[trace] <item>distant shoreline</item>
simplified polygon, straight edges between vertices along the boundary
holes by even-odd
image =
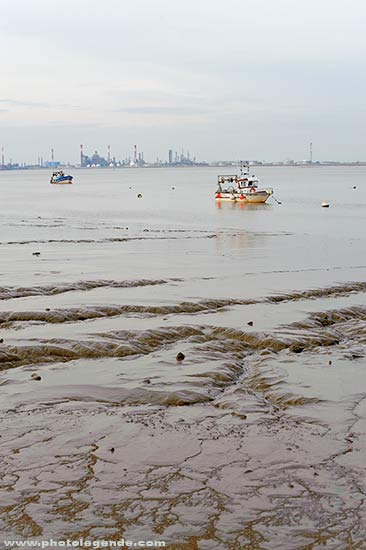
[[[240,162],[223,161],[215,163],[200,163],[187,165],[183,164],[146,164],[142,166],[98,166],[82,167],[79,165],[62,164],[57,168],[80,170],[80,169],[91,170],[110,170],[129,169],[134,170],[138,169],[159,168],[177,168],[181,169],[198,168],[221,168],[240,167]],[[329,167],[355,167],[366,166],[366,161],[348,162],[339,162],[326,161],[322,162],[303,162],[283,163],[279,162],[267,163],[251,163],[250,166],[255,168],[260,167],[300,168]],[[49,171],[55,169],[50,167],[42,166],[0,166],[0,172],[39,170]]]

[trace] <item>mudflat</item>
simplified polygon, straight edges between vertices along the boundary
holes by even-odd
[[[167,549],[302,550],[366,548],[365,458],[366,412],[366,237],[363,231],[366,215],[365,167],[314,167],[260,168],[255,171],[265,186],[272,187],[282,203],[260,205],[216,204],[214,198],[216,172],[213,168],[161,169],[76,170],[73,186],[49,186],[46,171],[0,172],[0,184],[3,191],[0,250],[0,530],[3,540],[129,539],[165,541]],[[321,209],[323,199],[330,203],[330,209]]]

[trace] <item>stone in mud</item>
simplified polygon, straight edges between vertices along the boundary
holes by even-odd
[[[115,452],[115,448],[113,446],[110,450],[111,453],[114,453]]]
[[[0,338],[0,343],[3,343],[4,341],[4,339],[2,338]]]
[[[151,380],[150,379],[146,379],[142,381],[147,384],[151,384]]]
[[[249,321],[247,324],[250,326],[253,326],[254,324],[254,322],[253,321]]]
[[[34,373],[31,375],[31,379],[38,381],[40,381],[41,380],[41,376],[35,373]]]
[[[303,352],[305,348],[299,344],[294,344],[290,346],[289,350],[294,353],[301,353]]]
[[[184,360],[185,359],[185,355],[181,352],[179,352],[176,357],[176,360],[180,362]]]
[[[345,358],[353,360],[362,358],[364,355],[364,353],[362,349],[351,349],[348,353],[344,354],[344,356]]]

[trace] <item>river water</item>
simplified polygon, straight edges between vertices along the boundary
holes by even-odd
[[[214,199],[218,168],[74,170],[75,185],[50,186],[46,171],[0,172],[1,205],[0,262],[0,515],[0,532],[4,539],[38,540],[76,538],[103,539],[164,540],[170,549],[194,550],[219,549],[271,550],[364,549],[366,521],[365,441],[366,429],[366,232],[366,167],[262,167],[255,169],[264,187],[273,187],[280,205],[271,198],[266,205],[217,204]],[[175,359],[179,351],[186,356],[182,362]],[[330,209],[321,208],[322,200],[330,202]]]

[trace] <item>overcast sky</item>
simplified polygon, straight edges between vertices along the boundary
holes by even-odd
[[[309,142],[313,141],[314,159],[357,160],[366,158],[365,127],[366,75],[364,70],[366,0],[22,0],[0,0],[0,145],[5,147],[7,160],[33,162],[39,155],[49,159],[51,146],[59,160],[78,161],[80,142],[88,154],[96,149],[105,156],[108,143],[117,159],[132,155],[134,142],[145,154],[145,159],[168,158],[168,148],[188,150],[200,159],[303,159],[308,157]]]

